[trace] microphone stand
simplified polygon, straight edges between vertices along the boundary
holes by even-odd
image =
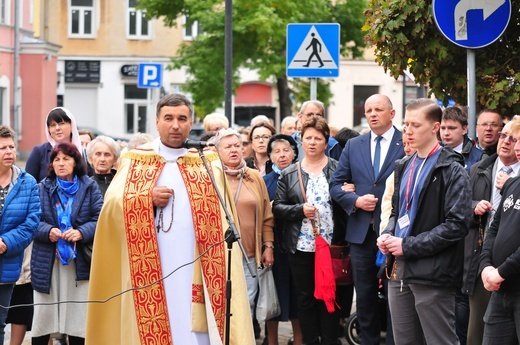
[[[221,205],[224,210],[226,219],[228,221],[229,227],[225,233],[225,240],[227,244],[228,260],[226,290],[226,313],[225,338],[225,344],[229,345],[230,337],[230,321],[231,315],[231,290],[232,286],[231,275],[232,251],[233,243],[237,242],[247,263],[248,269],[252,277],[256,277],[255,268],[251,262],[249,261],[241,240],[237,229],[229,210],[225,206],[226,204],[218,188],[203,152],[203,147],[196,148],[197,149],[216,192]]]

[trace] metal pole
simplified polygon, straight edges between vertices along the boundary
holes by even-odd
[[[152,125],[153,121],[150,119],[154,119],[153,118],[151,114],[153,108],[152,107],[152,90],[151,88],[147,88],[147,93],[146,114],[146,129],[148,133],[150,133],[152,129]],[[134,133],[140,132],[139,131],[139,109],[137,106],[137,111],[135,115],[134,122]]]
[[[402,93],[402,118],[404,121],[405,116],[406,100],[406,74],[403,73]]]
[[[15,0],[14,20],[15,24],[14,29],[14,51],[13,82],[13,122],[12,127],[15,133],[18,140],[20,140],[19,123],[19,109],[20,105],[19,88],[18,78],[19,74],[19,40],[20,24],[19,20],[20,14],[19,0]]]
[[[317,100],[317,78],[310,78],[310,100]]]
[[[229,120],[231,125],[233,124],[232,113],[232,60],[233,48],[232,25],[232,0],[225,0],[225,115]]]
[[[467,104],[468,108],[468,133],[469,137],[475,139],[476,137],[476,103],[475,72],[476,68],[475,63],[475,49],[467,49],[467,78],[468,100]]]

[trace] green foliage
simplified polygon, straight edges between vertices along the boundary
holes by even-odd
[[[413,74],[417,82],[430,87],[430,92],[446,103],[450,97],[460,104],[467,104],[467,50],[452,43],[445,38],[435,25],[430,1],[422,0],[369,0],[368,8],[365,12],[365,23],[363,28],[366,32],[365,41],[375,47],[376,61],[396,78],[408,67]],[[488,46],[476,50],[476,90],[477,110],[485,108],[496,108],[504,115],[509,116],[520,113],[520,32],[520,0],[511,0],[513,10],[509,26],[499,40]]]
[[[362,27],[364,21],[363,14],[367,0],[339,0],[334,2],[319,0],[233,0],[233,74],[234,88],[238,85],[238,68],[246,68],[257,70],[260,80],[287,84],[286,71],[286,28],[288,23],[302,23],[315,22],[319,23],[338,22],[341,26],[341,49],[345,56],[355,58],[361,56],[361,50],[364,46]],[[169,25],[173,25],[181,14],[189,15],[190,19],[198,21],[205,33],[197,36],[192,42],[183,43],[176,57],[172,58],[172,68],[185,68],[189,75],[185,89],[191,93],[197,106],[205,112],[210,112],[222,105],[224,98],[224,43],[225,15],[224,1],[206,0],[141,0],[140,5],[150,17],[160,17]],[[291,109],[283,109],[282,99],[289,99],[288,95],[279,95],[282,115],[290,113]],[[331,91],[317,94],[319,99],[327,102]],[[286,87],[278,87],[278,90],[291,90]]]

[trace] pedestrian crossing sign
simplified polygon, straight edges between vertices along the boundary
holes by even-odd
[[[339,59],[340,25],[336,23],[320,23],[308,24],[294,23],[287,26],[287,53],[286,68],[288,77],[306,77],[310,78],[325,77],[339,77]]]

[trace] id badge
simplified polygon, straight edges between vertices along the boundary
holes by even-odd
[[[406,212],[406,214],[399,218],[398,221],[400,228],[402,229],[410,225],[410,220],[408,215]]]

